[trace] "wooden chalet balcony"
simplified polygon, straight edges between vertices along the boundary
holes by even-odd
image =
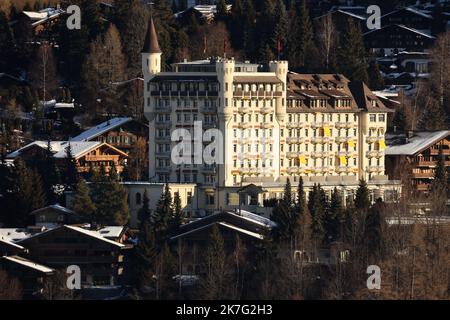
[[[430,149],[430,154],[433,155],[439,155],[439,149]],[[443,155],[450,155],[450,149],[443,149],[442,152]]]
[[[85,158],[85,161],[91,162],[100,161],[117,161],[119,157],[118,155],[87,155],[83,158]]]
[[[429,179],[433,178],[434,174],[433,172],[413,172],[412,175],[413,178],[422,178]]]
[[[420,184],[416,184],[413,186],[417,189],[415,190],[422,191],[428,191],[430,188],[430,184],[424,183],[418,183]]]

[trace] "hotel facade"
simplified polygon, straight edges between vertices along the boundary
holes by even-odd
[[[289,71],[287,61],[270,61],[267,66],[221,58],[176,63],[171,66],[171,71],[161,71],[161,52],[152,20],[150,20],[142,57],[144,80],[144,113],[149,122],[149,175],[151,183],[167,183],[196,185],[192,191],[197,199],[195,207],[190,199],[184,199],[187,206],[208,211],[235,208],[240,205],[257,212],[263,212],[263,200],[282,196],[284,186],[288,177],[295,190],[301,176],[307,189],[318,183],[328,192],[338,186],[344,198],[353,196],[360,179],[364,179],[368,184],[374,200],[379,197],[389,199],[400,191],[400,184],[396,181],[390,181],[385,174],[384,163],[385,136],[388,110],[364,83],[351,81],[339,74],[299,74]],[[173,158],[181,141],[185,145],[192,144],[188,149],[191,159],[182,164],[174,163]],[[194,161],[204,152],[208,151],[207,147],[220,161],[216,164]],[[200,120],[203,135],[194,132]]]

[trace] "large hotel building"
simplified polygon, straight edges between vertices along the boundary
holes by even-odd
[[[145,104],[144,111],[149,123],[149,171],[150,181],[156,183],[171,183],[193,210],[202,209],[209,211],[240,206],[254,206],[253,211],[263,212],[262,204],[264,200],[281,196],[288,176],[294,189],[302,176],[306,189],[318,183],[329,193],[335,186],[342,190],[343,198],[352,197],[361,179],[366,181],[372,193],[373,200],[379,197],[387,200],[396,195],[401,185],[385,176],[384,156],[387,115],[390,110],[361,82],[351,81],[341,74],[299,74],[289,71],[287,61],[270,61],[267,66],[225,58],[176,63],[171,66],[171,71],[161,71],[161,52],[152,20],[150,20],[142,57],[142,64],[145,83],[144,94]],[[213,128],[219,129],[224,140],[215,150],[224,161],[219,165],[192,163],[175,164],[171,157],[173,148],[179,143],[171,134],[177,129],[185,129],[191,135],[193,157],[200,155],[198,137],[193,135],[195,121],[201,121],[203,131]],[[203,147],[221,140],[206,133],[202,140]]]

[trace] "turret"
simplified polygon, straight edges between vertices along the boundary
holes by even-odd
[[[287,90],[286,85],[287,85],[288,61],[271,61],[269,64],[270,71],[275,73],[278,79],[282,82],[277,90],[282,92],[281,96],[277,98],[276,111],[276,115],[279,120],[283,121],[285,117],[286,113],[286,94]]]
[[[157,73],[161,72],[161,58],[162,52],[159,46],[158,39],[154,24],[152,18],[150,18],[148,24],[147,33],[146,33],[144,46],[141,54],[142,58],[142,69],[145,79],[150,78],[157,74]]]

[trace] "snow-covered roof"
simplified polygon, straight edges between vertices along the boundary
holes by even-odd
[[[27,238],[31,236],[30,235],[25,229],[13,228],[0,228],[0,237],[1,237],[7,241],[13,241],[13,242],[22,240]]]
[[[105,226],[97,231],[101,236],[106,237],[116,238],[120,237],[123,232],[125,228],[124,226]]]
[[[25,248],[19,245],[14,243],[12,239],[2,236],[0,236],[0,243],[4,243],[8,245],[12,246],[20,250],[25,250]]]
[[[92,141],[51,141],[50,146],[53,153],[53,157],[58,158],[66,158],[66,149],[70,142],[72,152],[72,156],[76,158],[81,156],[86,153],[98,147],[103,144],[102,142]],[[23,151],[33,146],[37,146],[46,149],[48,144],[48,141],[35,141],[7,155],[7,158],[15,158]]]
[[[422,31],[400,24],[391,24],[378,29],[371,30],[363,34],[363,36],[365,36],[374,32],[378,32],[386,28],[397,27],[404,29],[422,36],[431,39],[435,39],[435,37]]]
[[[173,240],[194,233],[198,232],[200,230],[207,229],[216,224],[220,225],[224,227],[228,228],[253,237],[259,239],[263,239],[264,237],[263,235],[258,233],[254,232],[244,229],[223,221],[219,222],[216,221],[196,228],[177,235],[172,237],[171,239]]]
[[[70,229],[84,234],[97,239],[114,245],[120,247],[124,247],[126,246],[118,242],[110,240],[104,237],[97,231],[87,230],[83,228],[75,226],[67,225],[63,226]]]
[[[50,19],[53,19],[61,15],[64,11],[63,9],[47,8],[45,9],[38,11],[40,12],[28,11],[23,11],[23,14],[27,16],[30,20],[34,21],[32,24],[33,27],[37,25],[41,24]]]
[[[441,130],[443,131],[427,132],[414,132],[414,136],[408,139],[408,142],[404,143],[405,135],[400,135],[386,134],[386,142],[387,146],[385,150],[385,155],[414,155],[429,147],[439,141],[450,135],[450,130]]]
[[[40,272],[47,273],[53,273],[55,270],[43,265],[34,262],[19,256],[4,256],[1,258],[21,265],[35,270]]]
[[[405,10],[410,12],[428,19],[433,19],[433,17],[425,12],[412,7],[405,7],[400,9],[392,11],[380,17],[382,18],[391,15],[400,11]]]
[[[252,221],[254,223],[264,226],[275,227],[277,226],[275,222],[269,219],[257,214],[248,211],[242,210],[240,210],[240,214],[237,214],[231,211],[228,211],[229,214],[235,215],[246,220]]]
[[[53,204],[55,205],[51,205],[41,208],[40,208],[31,212],[31,214],[36,214],[47,209],[51,208],[61,212],[65,214],[74,214],[74,211],[71,210],[58,204]]]
[[[54,108],[60,109],[62,108],[73,109],[74,107],[74,103],[55,103]]]
[[[71,141],[88,141],[97,137],[108,131],[120,126],[131,121],[133,119],[129,117],[117,117],[119,118],[114,118],[107,121],[103,122],[96,126],[89,129],[74,137],[69,140]]]

